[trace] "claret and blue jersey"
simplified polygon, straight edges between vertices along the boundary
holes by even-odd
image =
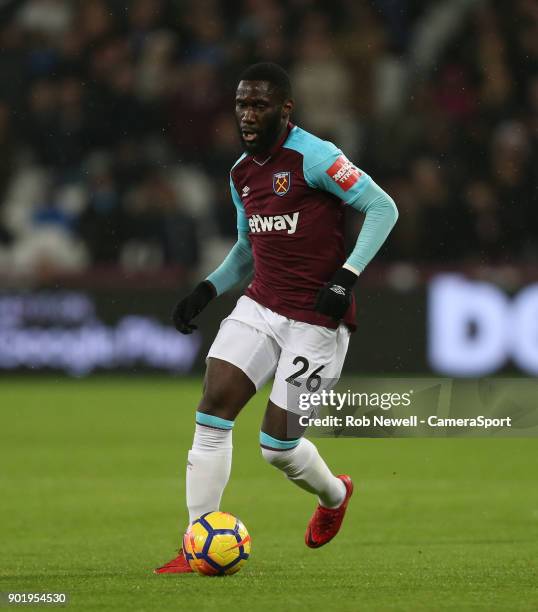
[[[314,310],[316,294],[342,264],[360,274],[386,238],[397,218],[397,211],[393,201],[368,175],[356,167],[334,144],[320,139],[297,126],[289,124],[285,135],[263,159],[244,154],[231,169],[230,180],[232,198],[237,210],[238,242],[220,267],[208,277],[220,294],[244,278],[254,267],[254,276],[245,294],[264,306],[288,318],[332,328],[338,326],[332,319]],[[347,204],[367,214],[356,247],[347,259],[344,247],[344,208]],[[354,327],[354,302],[344,319],[345,324]]]

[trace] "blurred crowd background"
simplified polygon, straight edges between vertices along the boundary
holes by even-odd
[[[536,190],[538,119],[538,3],[533,0],[453,0],[426,2],[415,0],[128,0],[27,0],[20,2],[0,1],[0,274],[34,276],[116,266],[124,270],[155,270],[174,265],[199,275],[220,262],[234,240],[236,224],[228,186],[228,171],[241,152],[233,111],[236,77],[250,62],[274,60],[289,70],[296,100],[295,123],[337,144],[395,198],[401,213],[397,228],[380,255],[380,261],[419,264],[532,264],[538,262],[538,199]],[[350,237],[361,227],[359,215],[350,217]]]

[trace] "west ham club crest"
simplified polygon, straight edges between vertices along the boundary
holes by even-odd
[[[273,174],[273,190],[275,194],[279,196],[283,196],[290,191],[291,183],[291,173],[288,171],[284,172],[278,172]]]

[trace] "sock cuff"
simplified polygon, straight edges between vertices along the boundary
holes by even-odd
[[[271,450],[290,450],[296,447],[299,443],[301,439],[284,440],[280,440],[269,435],[262,431],[260,431],[260,445],[264,448]]]
[[[211,427],[216,429],[227,430],[231,430],[234,425],[234,421],[227,420],[219,417],[196,411],[196,423],[207,427]]]

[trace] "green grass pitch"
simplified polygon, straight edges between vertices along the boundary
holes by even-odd
[[[352,474],[357,488],[340,535],[321,550],[309,550],[303,543],[304,530],[315,504],[314,498],[296,488],[261,458],[258,447],[258,430],[267,393],[255,397],[238,420],[234,434],[235,453],[231,479],[221,509],[237,514],[246,524],[253,538],[252,558],[236,577],[153,576],[151,569],[173,557],[180,532],[185,526],[184,467],[193,432],[193,412],[199,397],[200,381],[157,378],[36,379],[0,380],[0,559],[0,591],[68,592],[71,608],[94,610],[339,610],[463,611],[468,610],[538,610],[538,441],[534,439],[493,439],[317,440],[318,446],[333,470]]]

